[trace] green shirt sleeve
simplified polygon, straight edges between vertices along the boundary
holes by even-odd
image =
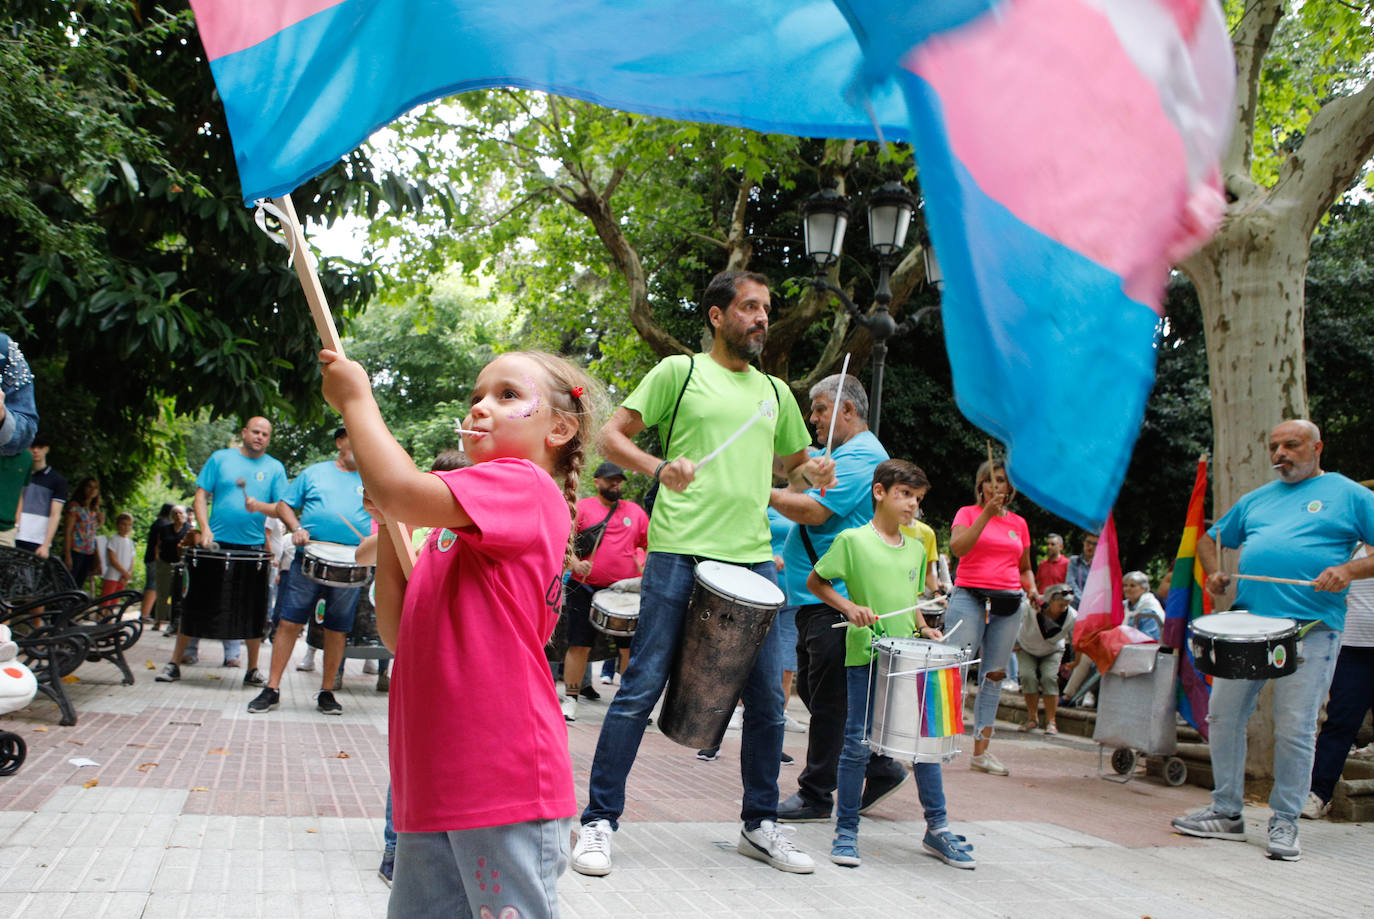
[[[658,426],[661,440],[666,439],[668,423],[672,416],[673,409],[687,379],[688,369],[693,358],[685,355],[676,355],[664,359],[649,371],[631,394],[622,403],[623,407],[637,412],[646,426]]]
[[[770,379],[777,389],[780,404],[778,422],[775,429],[774,445],[776,454],[784,457],[805,449],[811,444],[811,438],[800,409],[790,388],[784,381],[770,375]]]

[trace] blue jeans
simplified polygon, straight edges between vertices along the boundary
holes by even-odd
[[[1374,647],[1345,646],[1340,649],[1330,689],[1326,720],[1317,739],[1310,789],[1326,803],[1333,797],[1335,785],[1340,779],[1347,756],[1366,715],[1374,705]]]
[[[1318,711],[1331,681],[1342,634],[1319,624],[1301,640],[1300,662],[1295,672],[1274,680],[1274,781],[1268,804],[1276,817],[1296,824],[1308,793],[1313,765]],[[1239,680],[1216,678],[1213,682],[1207,718],[1209,725],[1209,746],[1215,786],[1212,796],[1214,809],[1228,816],[1242,813],[1247,742],[1246,728],[1266,680]]]
[[[836,808],[836,832],[857,836],[862,793],[865,779],[865,770],[872,751],[864,740],[865,728],[871,718],[874,683],[870,666],[862,665],[845,667],[848,698],[848,709],[844,730],[844,742],[837,769]],[[940,763],[913,763],[913,771],[928,830],[941,830],[948,825],[941,767]]]
[[[615,828],[624,809],[626,780],[635,760],[651,710],[664,691],[681,637],[685,614],[695,582],[693,557],[669,553],[649,552],[641,586],[641,614],[619,690],[606,711],[591,770],[588,804],[581,817],[582,824],[605,818]],[[764,820],[776,820],[778,797],[777,783],[783,739],[783,702],[778,631],[770,628],[742,692],[744,710],[740,765],[744,791],[741,816],[747,828],[754,829]],[[776,584],[776,568],[771,559],[748,567]]]
[[[386,798],[386,811],[384,831],[384,855],[390,855],[394,856],[397,846],[398,839],[393,820],[393,800],[391,783],[389,781]]]
[[[979,686],[975,703],[975,717],[974,730],[975,739],[984,739],[983,731],[994,726],[1001,692],[1000,679],[995,681],[986,677],[990,672],[1006,671],[1021,620],[1021,611],[1014,615],[994,616],[987,612],[985,602],[964,589],[956,587],[949,601],[944,631],[947,635],[960,623],[954,644],[973,653],[973,657],[982,659],[979,665]]]
[[[558,917],[557,878],[566,870],[570,853],[571,817],[457,831],[399,834],[392,890],[388,905],[388,919],[475,919],[479,917],[508,915],[507,908],[520,917]]]
[[[334,587],[321,584],[306,577],[303,571],[304,551],[298,549],[289,568],[282,572],[275,613],[279,620],[306,626],[314,613],[318,601],[324,599],[325,611],[322,626],[327,630],[348,634],[352,629],[363,587]]]

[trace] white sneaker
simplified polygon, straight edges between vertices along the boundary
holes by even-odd
[[[605,876],[611,872],[611,838],[613,831],[608,820],[601,819],[585,824],[581,827],[578,840],[572,852],[571,867],[580,874],[591,876]]]
[[[613,684],[614,680],[614,675],[600,675],[599,678],[599,682],[604,685],[609,685]]]
[[[784,833],[792,831],[766,819],[754,830],[742,829],[736,849],[741,854],[767,863],[780,870],[792,873],[813,873],[815,866],[811,857],[800,851]]]
[[[975,771],[980,771],[991,775],[1008,776],[1010,771],[988,751],[983,754],[973,756],[970,761],[970,768]]]
[[[737,707],[732,715],[727,728],[729,730],[741,730],[743,717],[742,708]]]
[[[1014,692],[1020,692],[1020,685],[1018,681],[1008,678],[1002,681],[1000,688],[1005,691]]]
[[[315,669],[315,655],[316,651],[313,647],[308,649],[304,657],[296,666],[297,671],[306,672],[313,672]]]
[[[1090,691],[1084,695],[1082,702],[1081,707],[1088,709],[1095,709],[1096,705],[1096,697],[1094,693]]]
[[[1309,792],[1301,812],[1300,817],[1308,819],[1318,819],[1326,815],[1329,811],[1331,806],[1331,802],[1323,802],[1321,798],[1314,792]]]
[[[362,673],[367,674],[374,675],[378,673],[378,662],[374,659],[367,659],[363,662]]]
[[[1362,758],[1369,758],[1374,757],[1374,742],[1363,747],[1353,748],[1350,755]]]
[[[796,720],[789,715],[785,715],[784,720],[784,728],[785,732],[804,733],[807,731],[807,727]]]
[[[571,695],[565,695],[561,704],[562,712],[566,722],[575,722],[578,704],[578,697]]]

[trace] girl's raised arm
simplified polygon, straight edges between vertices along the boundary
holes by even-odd
[[[370,497],[389,520],[424,526],[465,527],[473,523],[445,483],[436,476],[419,471],[409,456],[388,430],[372,393],[366,372],[357,362],[342,358],[331,350],[322,350],[321,355],[324,397],[343,417],[360,474]]]

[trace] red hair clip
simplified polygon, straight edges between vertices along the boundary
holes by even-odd
[[[574,386],[570,391],[572,396],[579,399],[583,397],[584,393],[584,388],[581,386]]]

